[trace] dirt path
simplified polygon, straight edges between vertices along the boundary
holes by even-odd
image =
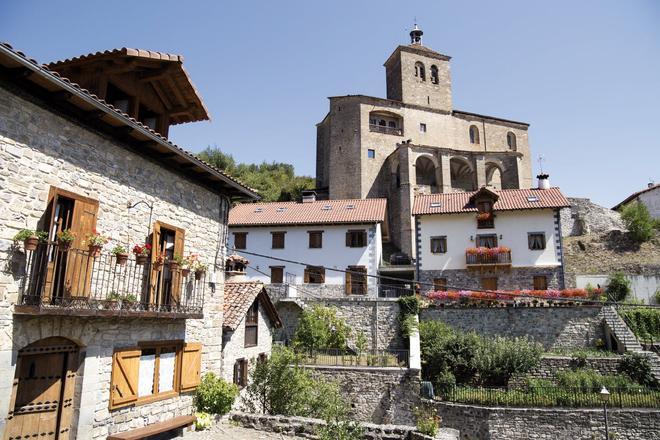
[[[235,426],[229,421],[224,421],[215,425],[211,429],[197,432],[189,432],[185,434],[184,439],[189,440],[298,440],[302,437],[293,437],[280,434],[254,430],[241,427]]]

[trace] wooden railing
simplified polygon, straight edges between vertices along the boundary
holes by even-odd
[[[475,253],[466,251],[466,265],[511,265],[511,250],[508,251],[502,251],[495,253],[493,253],[486,251],[482,253]]]

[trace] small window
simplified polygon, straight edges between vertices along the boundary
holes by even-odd
[[[420,132],[422,133],[426,133],[427,131],[427,127],[425,123],[420,123]]]
[[[424,65],[420,62],[416,62],[415,65],[415,76],[419,78],[420,78],[421,81],[425,81],[426,79],[425,73],[425,69]]]
[[[493,234],[485,234],[481,235],[477,235],[477,247],[494,248],[498,246],[498,244],[497,235]]]
[[[252,347],[257,345],[258,341],[258,298],[250,307],[247,312],[245,320],[245,334],[244,347]]]
[[[247,233],[245,232],[238,232],[234,233],[234,248],[237,249],[246,249],[246,243]]]
[[[528,245],[530,250],[542,250],[546,248],[545,233],[528,233]]]
[[[430,208],[440,208],[442,205],[442,203],[440,202],[431,202],[430,204]]]
[[[480,142],[479,136],[479,132],[478,128],[474,125],[471,125],[469,129],[469,133],[470,143],[473,144],[479,144]]]
[[[234,365],[234,369],[233,382],[239,387],[243,387],[247,386],[248,364],[247,359],[238,359]]]
[[[275,249],[283,249],[285,246],[285,232],[271,232],[272,236],[272,248]]]
[[[390,120],[389,122],[388,120],[388,127],[391,128],[396,128],[396,121],[394,121]]]
[[[447,289],[447,278],[436,278],[434,279],[433,280],[433,285],[434,291],[446,291]]]
[[[536,290],[547,290],[548,286],[547,281],[547,277],[545,276],[534,276],[533,279],[533,289]]]
[[[431,253],[435,254],[442,253],[446,253],[447,251],[447,240],[446,236],[442,236],[440,237],[431,237],[430,242],[431,249]]]
[[[438,69],[436,65],[432,65],[430,70],[431,74],[431,82],[434,84],[438,84],[439,80],[438,73]]]
[[[346,246],[355,248],[364,247],[367,245],[367,234],[365,230],[349,230],[346,234]]]
[[[516,137],[514,133],[510,132],[508,132],[507,135],[507,142],[508,148],[515,151],[517,147],[516,141]]]
[[[283,277],[284,267],[282,266],[271,266],[270,269],[271,270],[270,279],[271,284],[282,284],[283,282]]]
[[[325,268],[321,266],[306,266],[304,273],[304,282],[311,284],[325,284]]]
[[[323,231],[308,231],[309,239],[309,248],[322,248],[322,245]]]
[[[481,278],[480,283],[481,281],[481,288],[485,290],[497,290],[498,288],[498,278],[496,277],[484,277],[486,278]]]
[[[372,159],[375,158],[375,150],[373,149],[368,149],[367,154],[368,152],[368,158]]]
[[[346,279],[346,293],[350,295],[365,295],[367,292],[367,271],[366,267],[362,266],[350,266],[347,268]]]

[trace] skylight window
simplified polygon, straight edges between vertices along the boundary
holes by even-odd
[[[441,202],[431,202],[430,205],[431,208],[440,208],[442,206]]]
[[[355,209],[355,205],[353,204],[348,204],[346,207],[347,210],[350,210]]]
[[[263,208],[257,208],[253,211],[256,213],[260,213],[263,212]]]
[[[325,205],[320,209],[325,210],[331,210],[332,208],[332,206],[330,205]]]
[[[286,208],[284,207],[280,207],[276,209],[276,212],[285,212],[286,210]]]
[[[528,202],[538,202],[539,200],[540,199],[536,196],[528,196],[527,198]]]

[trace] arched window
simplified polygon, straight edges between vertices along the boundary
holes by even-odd
[[[438,75],[438,70],[437,66],[433,65],[431,67],[431,82],[434,84],[438,84],[439,80]]]
[[[424,65],[420,62],[416,62],[415,65],[415,76],[420,78],[422,80],[420,81],[425,81],[425,69]]]
[[[507,142],[508,148],[515,151],[517,147],[516,141],[516,137],[514,133],[510,132],[508,132],[507,135]]]
[[[480,143],[479,136],[479,132],[478,128],[474,125],[471,125],[469,129],[470,144],[478,144]]]

